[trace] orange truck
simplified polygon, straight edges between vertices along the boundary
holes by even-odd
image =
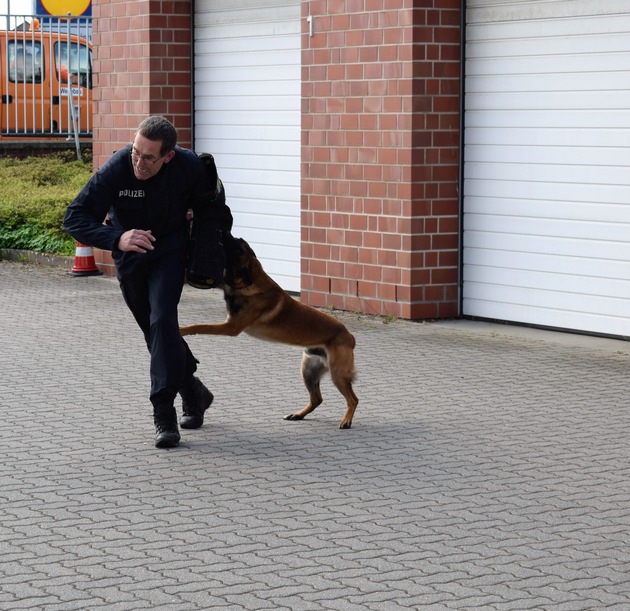
[[[92,139],[92,45],[86,38],[62,31],[40,31],[36,20],[24,27],[0,32],[0,141],[12,141],[34,139]]]

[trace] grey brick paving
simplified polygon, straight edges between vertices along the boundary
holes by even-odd
[[[304,422],[285,422],[281,416],[303,406],[306,397],[299,374],[300,349],[242,338],[190,337],[191,347],[201,361],[200,375],[217,396],[202,430],[182,432],[181,447],[168,451],[154,449],[147,380],[148,354],[113,278],[75,278],[58,268],[3,262],[0,266],[0,411],[3,417],[0,471],[0,609],[64,610],[206,609],[384,611],[407,609],[629,609],[630,603],[630,454],[629,343],[464,321],[432,323],[393,322],[345,313],[339,315],[357,337],[358,395],[361,401],[351,431],[336,428],[344,412],[341,397],[328,381],[324,386],[325,402]],[[224,320],[222,294],[185,288],[181,309],[182,323]]]

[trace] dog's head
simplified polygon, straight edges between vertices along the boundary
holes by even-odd
[[[243,288],[251,285],[254,281],[254,275],[257,268],[260,264],[253,250],[245,240],[241,238],[236,238],[230,235],[224,240],[224,245],[226,260],[224,274],[224,283],[233,288]]]

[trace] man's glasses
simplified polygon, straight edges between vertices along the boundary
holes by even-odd
[[[156,158],[152,156],[141,155],[133,146],[131,152],[132,157],[142,160],[142,161],[151,165],[155,165],[157,162],[165,157],[165,155]]]

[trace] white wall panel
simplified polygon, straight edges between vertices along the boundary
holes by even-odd
[[[630,98],[630,3],[620,0],[468,0],[465,95],[464,260],[463,310],[466,315],[630,337]]]
[[[244,0],[237,2],[230,0],[200,1],[196,3],[195,28],[195,150],[211,152],[215,157],[235,220],[234,234],[249,241],[269,273],[285,290],[300,291],[300,156],[301,90],[300,2],[296,0]]]

